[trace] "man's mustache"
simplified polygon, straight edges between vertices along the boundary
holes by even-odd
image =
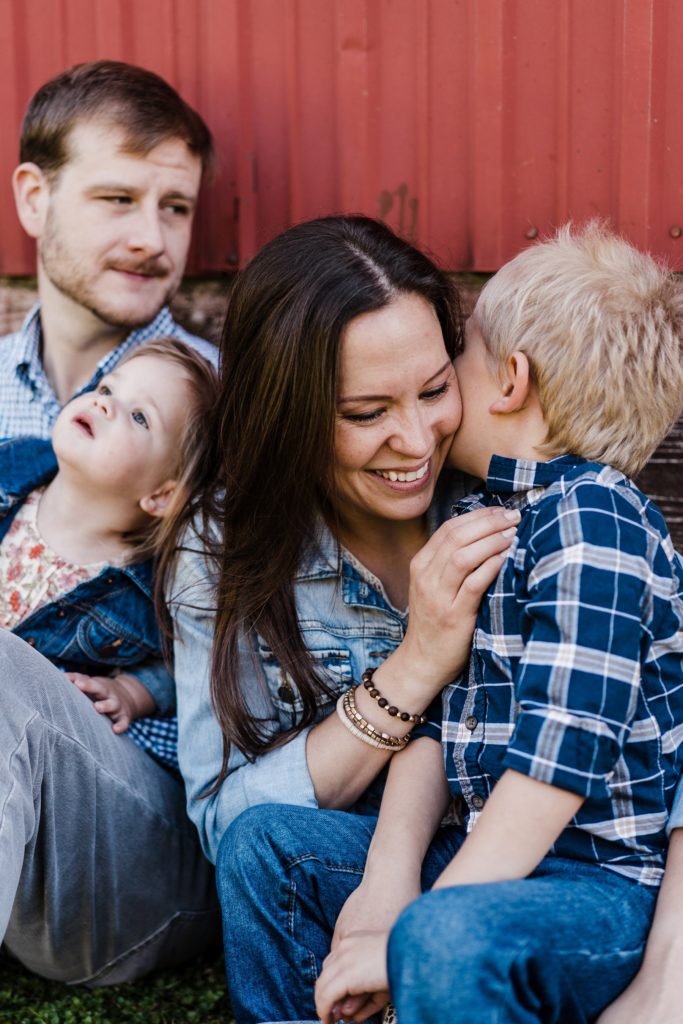
[[[108,268],[116,271],[137,274],[153,278],[160,278],[168,276],[169,270],[165,265],[157,260],[141,261],[132,262],[123,261],[109,262]]]

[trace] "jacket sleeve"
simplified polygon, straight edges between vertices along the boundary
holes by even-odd
[[[196,548],[180,555],[169,603],[173,620],[175,669],[179,734],[178,751],[180,769],[185,782],[188,814],[196,825],[205,854],[214,863],[223,833],[233,819],[250,806],[263,803],[284,803],[317,807],[306,759],[307,729],[284,746],[268,752],[250,761],[234,746],[230,753],[227,775],[217,792],[205,797],[217,779],[222,761],[223,737],[212,709],[210,695],[210,668],[215,616],[215,590],[212,572],[204,553]],[[269,695],[258,657],[246,637],[242,652],[241,683],[246,702],[252,714],[262,722],[265,731],[272,734],[280,730],[278,715]]]
[[[168,715],[174,713],[176,704],[175,685],[173,677],[162,659],[151,659],[137,666],[131,668],[130,672],[147,690],[154,699],[158,713],[162,715]]]

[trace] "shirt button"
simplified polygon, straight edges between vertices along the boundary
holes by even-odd
[[[477,728],[478,723],[478,719],[473,715],[469,715],[465,720],[465,725],[468,730],[472,731]]]
[[[481,810],[484,806],[485,800],[480,794],[475,794],[472,798],[472,805],[475,810]]]
[[[36,638],[34,637],[27,637],[26,639],[26,643],[34,648],[36,644]]]
[[[286,703],[293,704],[295,699],[295,696],[292,688],[289,683],[284,682],[278,689],[278,695],[281,700]]]

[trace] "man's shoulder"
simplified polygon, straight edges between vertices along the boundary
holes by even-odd
[[[206,339],[191,333],[175,320],[169,308],[165,306],[151,322],[135,332],[136,340],[140,343],[162,336],[169,336],[181,341],[197,351],[214,365],[217,365],[219,352],[218,347]]]

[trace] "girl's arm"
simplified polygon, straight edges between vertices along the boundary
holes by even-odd
[[[638,973],[625,991],[598,1019],[597,1024],[632,1024],[636,1021],[647,1021],[651,1024],[677,1024],[681,1019],[683,1003],[683,975],[680,967],[683,956],[683,828],[677,828],[672,834],[666,865],[666,869],[646,947],[644,959]]]

